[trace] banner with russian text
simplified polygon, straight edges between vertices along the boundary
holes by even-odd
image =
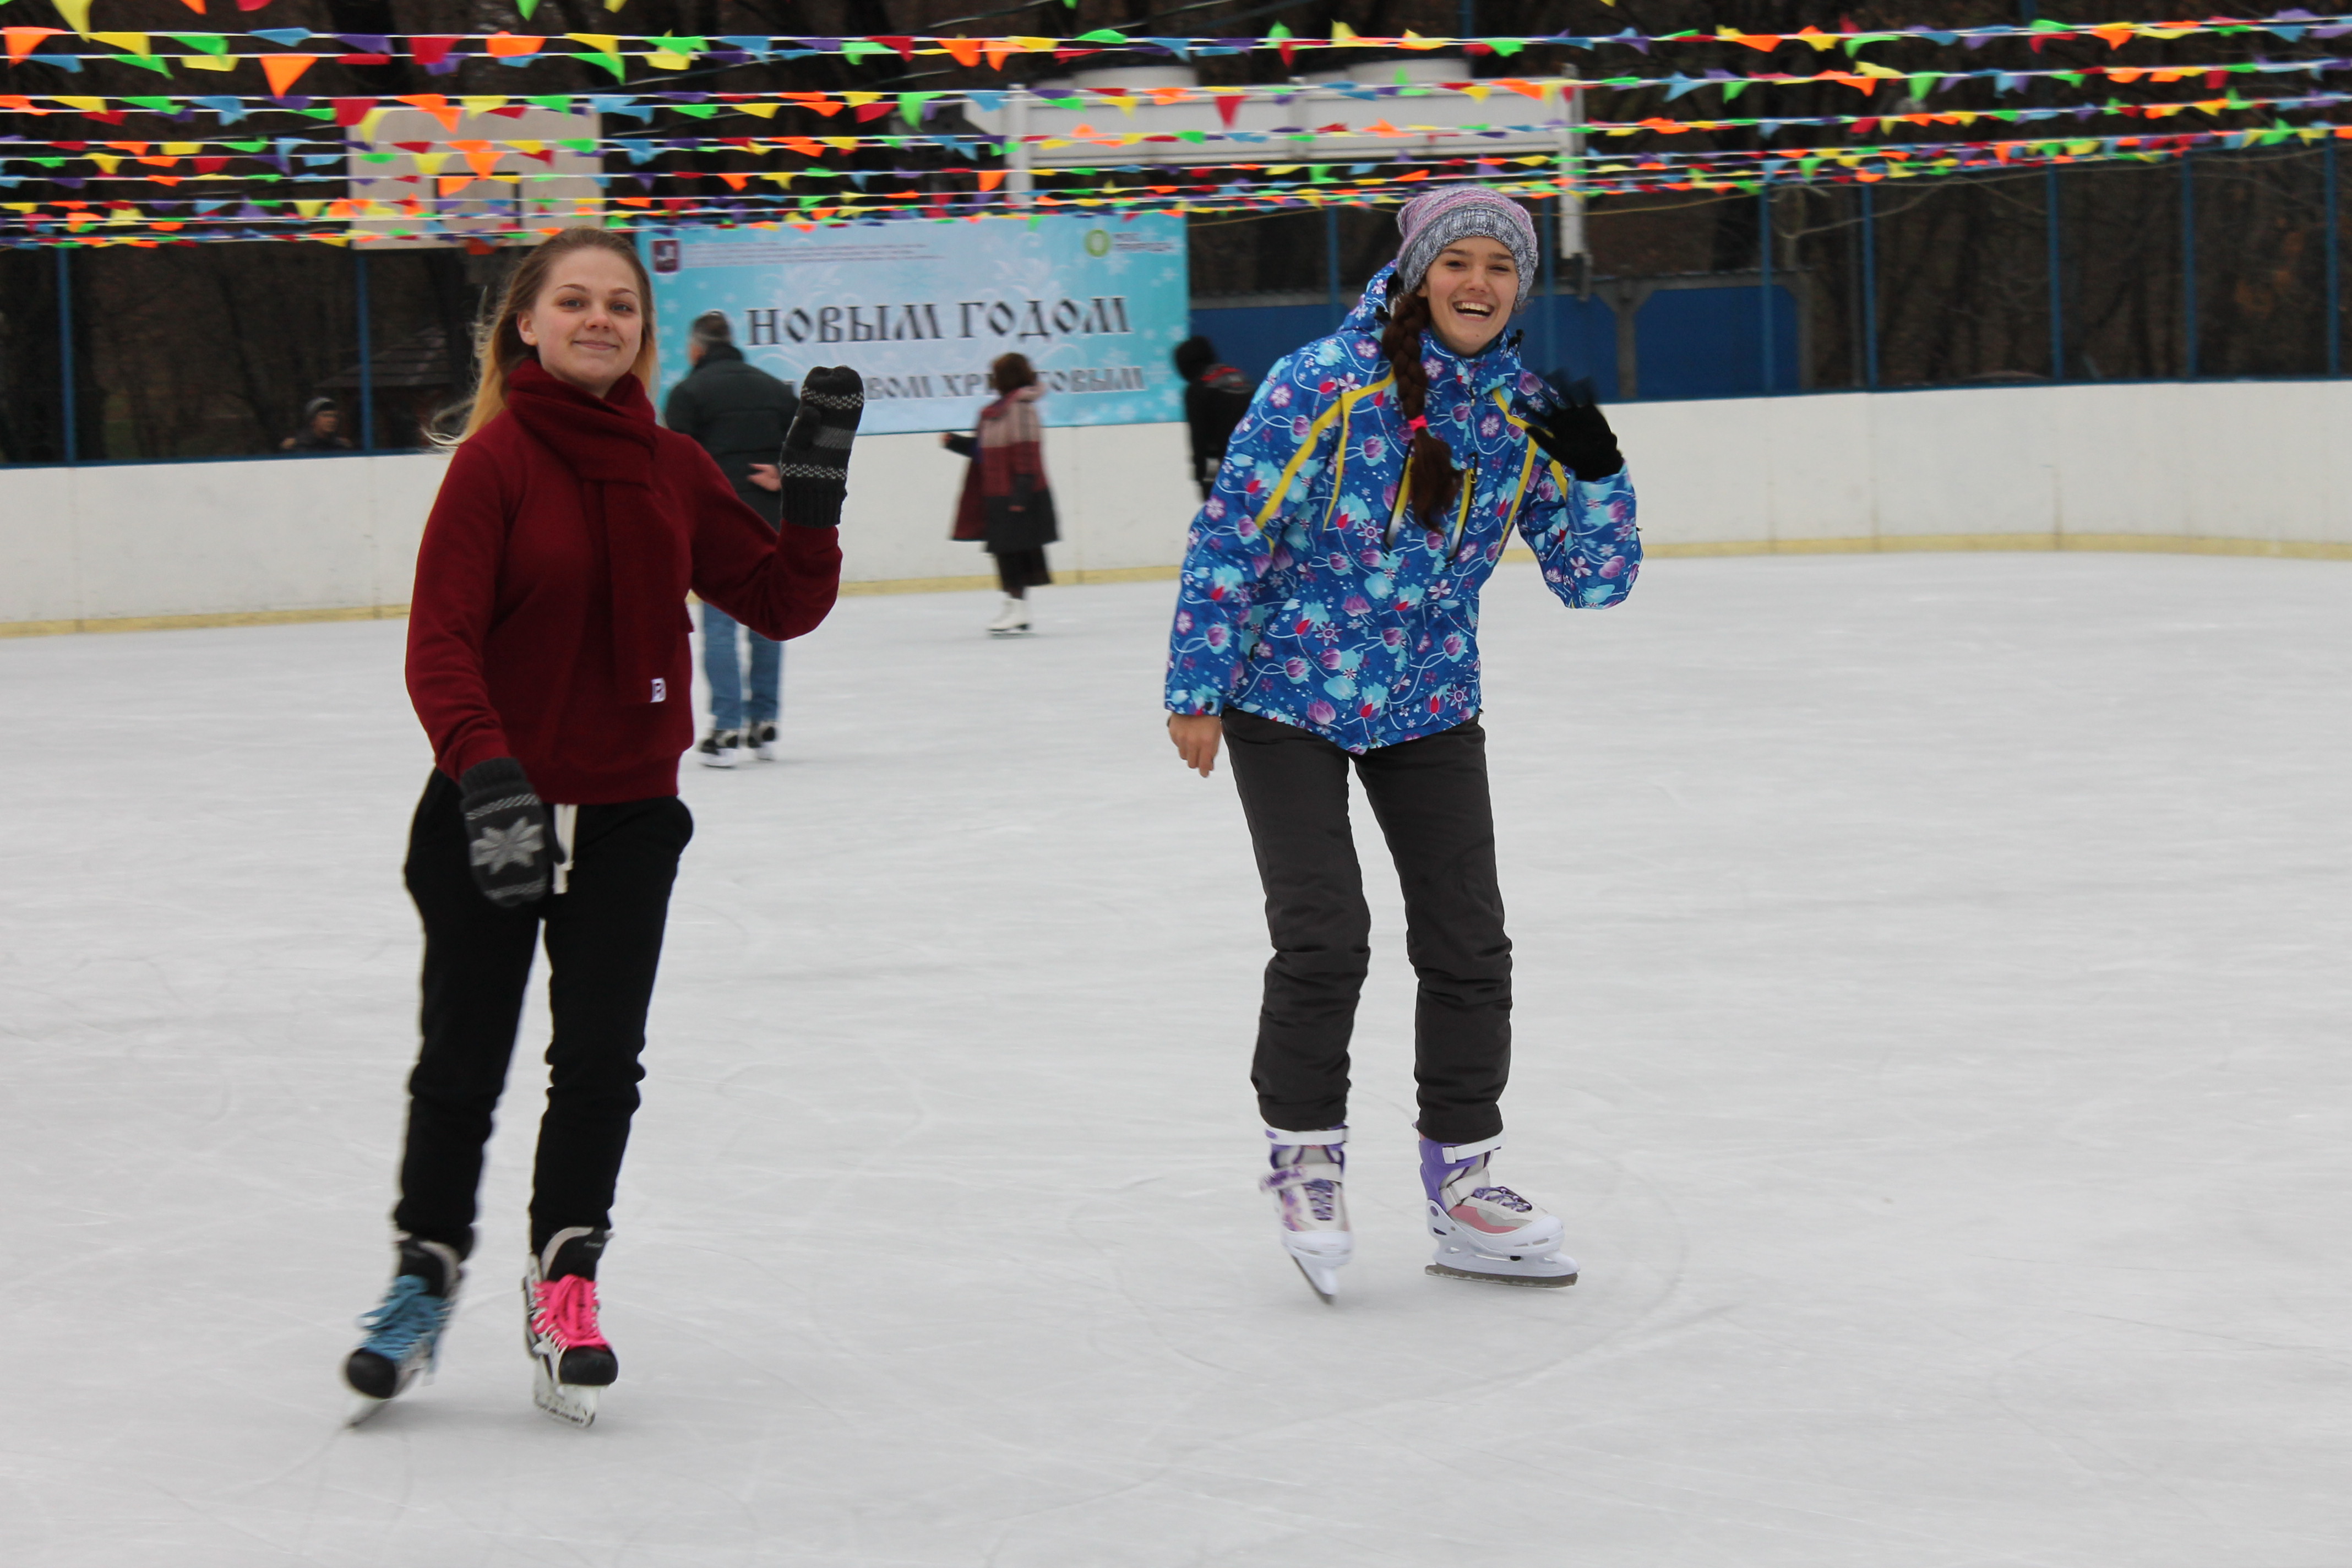
[[[986,400],[988,364],[1005,352],[1027,355],[1047,390],[1039,410],[1049,426],[1179,421],[1182,390],[1170,356],[1190,331],[1184,220],[1153,215],[1120,222],[1053,215],[1033,222],[902,224],[807,232],[741,229],[639,237],[654,282],[662,371],[657,403],[688,372],[688,331],[697,316],[715,309],[728,316],[736,345],[752,363],[797,385],[810,366],[849,364],[865,377],[867,399],[861,431],[892,433],[970,429]]]

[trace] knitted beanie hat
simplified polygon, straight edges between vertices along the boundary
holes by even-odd
[[[1429,192],[1404,204],[1397,219],[1403,237],[1395,273],[1400,293],[1409,293],[1421,285],[1430,266],[1445,247],[1469,236],[1484,236],[1503,244],[1512,254],[1520,279],[1514,303],[1514,314],[1524,309],[1538,269],[1538,239],[1530,216],[1517,203],[1478,186],[1462,185]]]

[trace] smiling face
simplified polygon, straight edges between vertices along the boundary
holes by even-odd
[[[1499,241],[1484,236],[1471,236],[1446,247],[1432,262],[1419,291],[1430,303],[1433,329],[1447,348],[1465,357],[1478,354],[1495,341],[1510,318],[1520,283],[1511,251]]]
[[[541,363],[549,374],[601,398],[635,364],[643,341],[644,303],[639,295],[635,273],[625,259],[610,250],[584,247],[563,255],[554,265],[536,300],[517,315],[517,331],[524,342],[536,348]]]

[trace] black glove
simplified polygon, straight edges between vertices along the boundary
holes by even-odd
[[[862,380],[856,369],[845,367],[813,367],[802,382],[798,411],[785,437],[779,459],[783,518],[790,523],[812,527],[837,527],[845,496],[846,474],[852,442],[861,416],[864,399]]]
[[[1579,380],[1563,388],[1545,381],[1544,392],[1521,398],[1518,412],[1527,424],[1530,435],[1552,459],[1566,467],[1579,480],[1596,481],[1618,474],[1625,466],[1613,434],[1595,399],[1590,381]]]
[[[511,758],[496,758],[469,768],[460,779],[471,873],[486,897],[501,908],[515,908],[545,897],[554,856],[548,809],[534,792],[520,765]]]

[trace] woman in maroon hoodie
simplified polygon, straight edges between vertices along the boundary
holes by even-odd
[[[432,1364],[472,1246],[478,1177],[541,934],[551,964],[551,1078],[536,1153],[525,1305],[541,1409],[584,1426],[617,1364],[597,1325],[594,1278],[642,1072],[639,1062],[674,875],[693,825],[677,793],[677,759],[694,740],[686,599],[688,589],[767,637],[785,640],[814,628],[835,601],[841,563],[835,533],[863,389],[854,371],[813,370],[780,459],[785,527],[775,532],[741,501],[698,444],[658,426],[645,390],[656,370],[650,282],[626,237],[575,227],[530,251],[512,275],[486,348],[477,397],[423,535],[409,626],[406,683],[437,762],[414,818],[404,876],[425,926],[422,1033],[400,1173],[395,1279],[345,1371],[363,1416]]]

